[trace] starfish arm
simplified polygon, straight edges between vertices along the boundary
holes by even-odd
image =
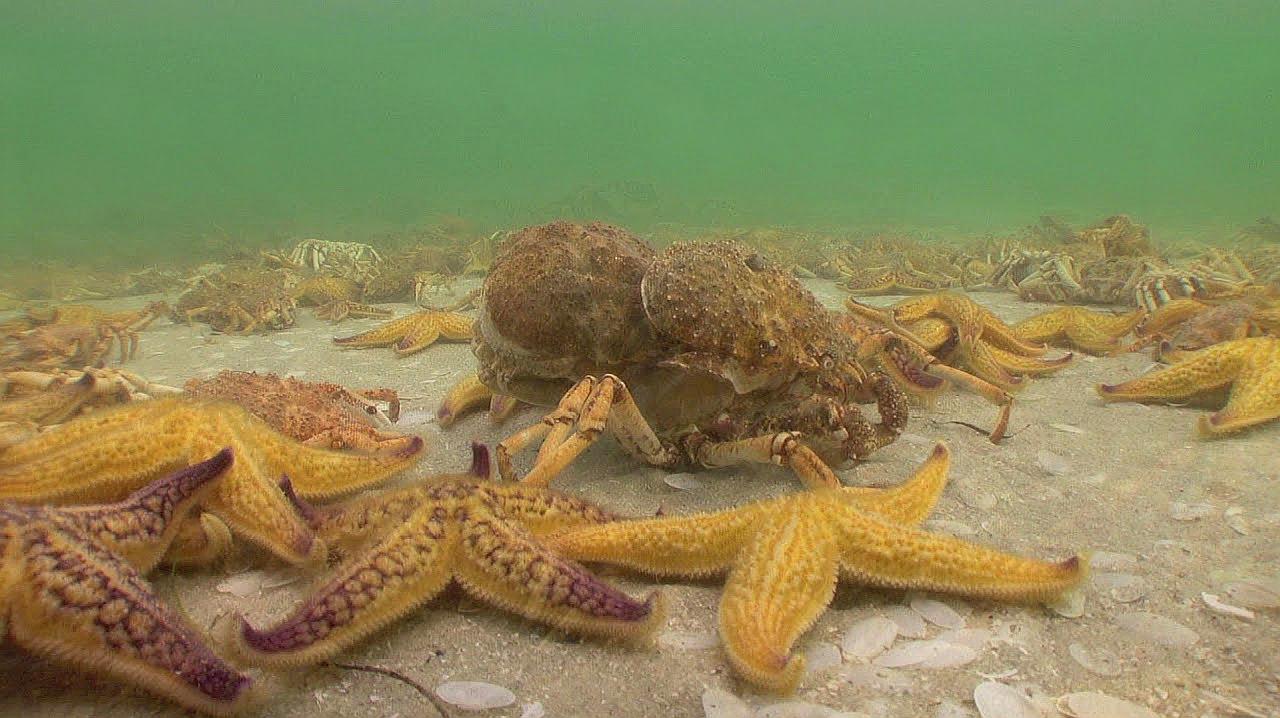
[[[214,482],[233,462],[232,451],[224,449],[205,461],[191,466],[139,489],[123,501],[115,504],[64,509],[61,513],[77,523],[85,531],[103,544],[107,549],[144,573],[148,572],[158,561],[173,539],[187,513],[214,488]]]
[[[520,522],[536,536],[543,536],[564,530],[618,521],[622,518],[591,503],[570,495],[537,488],[522,483],[496,485],[491,490],[505,514]]]
[[[411,518],[360,555],[344,563],[312,593],[302,606],[282,622],[267,630],[258,630],[242,619],[235,649],[251,664],[265,666],[297,666],[323,661],[342,651],[436,596],[451,580],[450,564],[457,531],[449,526],[442,505],[424,507]]]
[[[454,312],[448,312],[439,314],[438,324],[441,335],[446,339],[453,341],[470,341],[474,336],[474,319],[466,315]]]
[[[1013,325],[1013,331],[1017,338],[1029,343],[1038,343],[1042,344],[1054,342],[1062,338],[1071,313],[1072,307],[1063,307],[1032,316]]]
[[[653,594],[643,601],[637,601],[541,543],[529,532],[516,524],[502,520],[484,508],[475,507],[462,522],[456,578],[468,591],[482,600],[525,617],[569,631],[629,642],[644,642],[665,619],[665,608],[658,593]]]
[[[946,321],[938,318],[928,317],[918,320],[904,323],[904,328],[908,330],[913,338],[921,344],[923,348],[932,353],[951,341],[954,335],[954,330]]]
[[[417,322],[392,348],[397,356],[407,356],[421,351],[433,344],[441,337],[441,331],[437,321],[432,317],[420,317]]]
[[[1033,342],[1020,335],[1012,328],[988,311],[983,311],[981,339],[990,345],[1016,355],[1027,357],[1042,356],[1047,350],[1047,346],[1042,342]]]
[[[804,673],[804,657],[789,655],[794,644],[826,609],[834,594],[838,568],[836,540],[824,511],[807,511],[802,509],[783,512],[767,521],[743,548],[726,582],[719,610],[719,630],[729,658],[735,668],[753,683],[779,693],[793,693]],[[809,493],[789,502],[792,506],[810,504],[817,496]]]
[[[442,498],[436,489],[436,495],[429,495],[424,487],[414,486],[373,494],[365,494],[337,504],[311,508],[308,518],[318,535],[330,546],[349,551],[391,527],[407,522],[425,503]]]
[[[494,395],[490,389],[481,382],[477,374],[471,374],[460,381],[451,388],[439,407],[436,414],[438,422],[442,427],[449,426],[458,418],[472,410],[491,402]]]
[[[861,510],[874,512],[889,522],[913,526],[919,525],[929,515],[947,483],[950,460],[950,450],[943,444],[937,444],[930,456],[907,481],[898,486],[886,489],[875,489],[856,487],[845,487],[839,490],[842,495],[849,498]]]
[[[1250,360],[1237,377],[1226,405],[1222,410],[1201,417],[1198,426],[1199,434],[1206,436],[1222,435],[1280,418],[1280,340],[1270,340],[1270,350],[1261,352]]]
[[[624,521],[574,529],[552,535],[546,541],[551,549],[574,560],[614,564],[655,576],[680,577],[703,577],[723,573],[730,568],[740,548],[748,539],[757,517],[774,509],[783,499],[720,512],[680,517]]]
[[[1138,401],[1153,400],[1178,401],[1223,388],[1235,380],[1245,362],[1248,352],[1246,345],[1234,341],[1219,344],[1198,352],[1186,361],[1117,385],[1098,385],[1098,392],[1103,399],[1109,401]]]
[[[889,523],[850,507],[836,516],[827,519],[839,522],[841,576],[860,583],[900,589],[932,590],[1006,601],[1031,601],[1048,599],[1078,584],[1085,574],[1085,565],[1077,556],[1056,564],[1019,557],[958,539]]]
[[[231,713],[247,702],[251,679],[217,657],[182,618],[162,605],[134,568],[99,546],[84,531],[69,531],[50,522],[37,522],[24,530],[27,551],[22,578],[9,597],[7,630],[16,644],[36,654],[75,665],[89,672],[101,672],[168,698],[191,709],[217,714]]]
[[[416,312],[383,324],[368,331],[347,337],[335,338],[333,343],[343,346],[355,348],[383,347],[392,345],[401,339],[414,325],[419,313]]]
[[[118,500],[163,471],[176,469],[187,463],[195,414],[179,400],[154,400],[128,404],[117,409],[83,417],[0,452],[0,498],[22,502],[83,503]],[[146,426],[147,431],[138,431],[138,426]]]
[[[1209,309],[1210,305],[1195,299],[1184,298],[1171,301],[1159,308],[1149,316],[1140,329],[1138,334],[1145,335],[1162,334],[1174,327]]]
[[[965,352],[965,361],[972,373],[981,378],[1007,392],[1015,391],[1023,386],[1024,382],[1021,378],[1011,375],[1001,364],[989,346],[981,342],[976,342]]]
[[[1073,359],[1073,355],[1068,353],[1061,357],[1047,360],[1035,357],[1028,357],[1009,352],[996,346],[988,344],[984,347],[997,364],[1007,372],[1014,375],[1033,376],[1041,376],[1055,372],[1069,365]]]
[[[189,517],[180,523],[178,529],[163,558],[166,565],[178,568],[207,566],[230,553],[234,543],[232,533],[225,523],[214,514],[204,511],[197,517]]]

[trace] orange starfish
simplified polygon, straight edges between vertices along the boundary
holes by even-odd
[[[424,310],[410,314],[354,336],[335,338],[334,342],[338,345],[353,348],[381,347],[394,345],[393,350],[399,356],[406,356],[423,350],[441,338],[454,341],[469,341],[472,337],[472,319],[461,313]]]

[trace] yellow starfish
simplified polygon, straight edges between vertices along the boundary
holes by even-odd
[[[395,353],[400,356],[406,356],[423,350],[441,338],[454,341],[469,341],[472,337],[472,318],[459,313],[430,310],[422,310],[399,318],[354,336],[335,338],[334,342],[339,345],[354,348],[382,347],[392,345]]]
[[[232,462],[232,451],[223,450],[208,460],[147,485],[117,504],[69,508],[33,507],[0,503],[0,634],[31,653],[71,664],[86,672],[103,672],[120,681],[133,684],[195,710],[224,715],[242,706],[248,696],[252,680],[214,654],[191,625],[161,602],[141,576],[156,565],[189,510],[216,486],[215,480]]]
[[[352,551],[350,558],[319,584],[305,603],[272,629],[261,631],[242,621],[236,640],[240,654],[255,665],[290,666],[323,661],[435,597],[453,580],[482,601],[564,630],[626,641],[645,640],[663,619],[662,603],[656,593],[641,603],[544,547],[537,537],[564,528],[615,520],[612,515],[571,496],[520,484],[502,484],[480,479],[489,473],[487,449],[475,444],[472,473],[440,477],[424,485],[357,498],[343,504],[318,508],[303,505],[319,535],[332,544]]]
[[[1031,317],[1013,326],[1013,331],[1018,337],[1029,342],[1049,343],[1058,346],[1065,345],[1096,355],[1105,355],[1115,353],[1124,349],[1119,339],[1133,331],[1147,316],[1146,310],[1142,309],[1118,315],[1092,311],[1078,306],[1065,306]]]
[[[1202,436],[1219,436],[1280,418],[1280,338],[1258,337],[1223,342],[1197,352],[1188,353],[1186,359],[1174,365],[1117,385],[1098,385],[1097,391],[1106,401],[1181,402],[1190,400],[1219,401],[1224,390],[1230,389],[1225,405],[1220,411],[1199,417],[1198,430]]]
[[[901,589],[936,590],[994,599],[1025,601],[1050,598],[1080,582],[1086,565],[1078,557],[1059,563],[1047,563],[1014,556],[947,536],[931,534],[916,528],[931,510],[946,481],[950,453],[940,444],[910,481],[888,490],[852,488],[817,489],[716,513],[610,523],[565,530],[546,539],[550,549],[577,560],[615,564],[657,576],[703,577],[728,574],[719,610],[719,630],[731,663],[750,682],[776,692],[793,692],[803,674],[804,658],[789,656],[795,642],[827,608],[839,579]]]
[[[298,564],[323,547],[314,545],[312,532],[277,485],[286,473],[303,496],[322,498],[367,487],[411,465],[421,453],[423,443],[419,437],[403,451],[384,455],[360,455],[307,447],[279,434],[236,404],[170,398],[138,402],[83,417],[0,452],[0,500],[62,504],[117,500],[159,475],[210,456],[221,447],[233,447],[238,458],[230,472],[203,505],[236,533],[257,543],[287,561]]]
[[[488,405],[490,420],[495,424],[499,424],[509,418],[523,403],[509,395],[495,394],[480,381],[478,374],[474,373],[462,379],[452,387],[437,410],[437,421],[441,427],[448,427],[464,414],[483,405]]]

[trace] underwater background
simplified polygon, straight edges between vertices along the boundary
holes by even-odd
[[[1047,212],[1081,222],[1115,212],[1129,212],[1161,235],[1195,232],[1208,239],[1276,211],[1280,190],[1280,2],[987,2],[983,3],[703,2],[166,3],[118,2],[2,2],[0,10],[0,243],[22,255],[96,251],[100,258],[182,254],[185,241],[218,235],[249,244],[282,244],[302,236],[349,240],[454,214],[489,227],[511,227],[566,216],[616,221],[643,231],[662,221],[715,226],[777,225],[918,227],[973,232],[1023,225]]]

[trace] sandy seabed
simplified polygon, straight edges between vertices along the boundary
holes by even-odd
[[[979,398],[953,391],[929,408],[915,410],[906,435],[862,464],[839,472],[847,484],[883,486],[903,481],[939,440],[953,448],[951,480],[931,524],[1002,549],[1055,560],[1083,550],[1099,552],[1081,617],[1067,618],[1045,609],[934,596],[964,614],[966,627],[990,631],[977,660],[953,669],[886,668],[838,655],[842,634],[863,619],[905,606],[914,596],[842,584],[831,607],[795,647],[817,665],[792,699],[866,716],[975,716],[974,687],[992,678],[1025,689],[1047,707],[1052,698],[1079,691],[1099,691],[1145,706],[1166,717],[1277,715],[1280,710],[1280,630],[1275,609],[1258,609],[1252,621],[1212,611],[1201,594],[1223,595],[1226,584],[1241,577],[1276,581],[1280,570],[1280,423],[1223,440],[1205,441],[1195,436],[1196,408],[1101,403],[1092,386],[1136,377],[1151,365],[1148,355],[1131,354],[1114,358],[1084,358],[1052,377],[1035,380],[1017,396],[1009,439],[998,446],[955,420],[990,427],[996,410]],[[656,648],[639,650],[574,639],[450,592],[344,654],[338,661],[392,669],[430,688],[447,681],[487,681],[514,691],[516,704],[476,715],[504,716],[553,716],[704,716],[703,692],[724,689],[761,708],[783,700],[758,694],[736,679],[714,644],[719,582],[665,584],[671,615]],[[267,371],[359,387],[391,387],[405,400],[399,429],[426,437],[426,457],[402,482],[467,465],[471,440],[493,443],[539,416],[528,408],[498,428],[476,413],[441,431],[433,413],[449,387],[475,366],[468,344],[440,344],[409,358],[397,358],[390,349],[342,350],[329,340],[377,325],[372,319],[329,325],[302,309],[295,328],[238,338],[162,321],[142,333],[139,356],[125,366],[155,381],[175,385],[225,369]],[[629,515],[682,514],[733,506],[799,489],[789,472],[769,466],[696,473],[700,487],[682,491],[664,483],[664,472],[637,464],[608,438],[589,450],[556,481],[557,486]],[[301,599],[312,579],[248,552],[216,571],[152,575],[160,595],[214,633],[238,612],[260,626],[278,621]],[[265,716],[433,716],[437,710],[408,684],[380,675],[327,666],[274,674],[257,673],[265,699],[256,713]],[[81,676],[7,648],[0,649],[0,716],[182,715],[181,710],[100,677]],[[1153,613],[1194,631],[1195,642],[1168,646],[1125,627],[1134,613]],[[1046,309],[1003,293],[974,296],[1009,322]],[[243,598],[218,589],[229,577],[260,568],[270,575],[261,591]],[[636,597],[653,589],[653,581],[605,571],[609,579]],[[1103,675],[1086,669],[1073,655],[1112,656],[1118,675]],[[837,308],[845,296],[828,281],[806,281],[823,302]],[[791,706],[796,717],[825,715],[818,707]],[[111,302],[132,307],[150,297]]]

